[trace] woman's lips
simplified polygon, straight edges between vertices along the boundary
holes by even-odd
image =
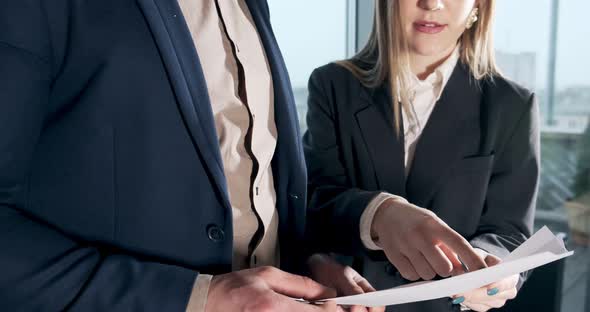
[[[435,34],[439,33],[444,30],[444,29],[447,25],[440,24],[435,22],[423,21],[418,21],[413,24],[415,29],[420,32],[428,34]]]

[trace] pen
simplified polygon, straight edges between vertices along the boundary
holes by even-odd
[[[469,272],[469,270],[465,263],[462,260],[458,255],[457,258],[461,264],[462,267],[465,273]]]
[[[321,300],[317,301],[309,301],[305,299],[301,298],[297,298],[299,299],[295,299],[295,301],[303,303],[306,303],[314,305],[323,305],[325,301]]]

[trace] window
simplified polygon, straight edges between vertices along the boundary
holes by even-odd
[[[498,62],[505,75],[536,92],[541,110],[541,127],[542,171],[536,218],[536,229],[546,224],[555,232],[563,232],[568,234],[568,248],[576,251],[575,255],[566,260],[563,288],[562,311],[581,312],[590,309],[587,286],[590,280],[590,252],[588,248],[590,224],[590,160],[588,156],[590,152],[590,79],[584,69],[590,68],[590,44],[586,39],[590,34],[588,29],[580,26],[579,21],[585,18],[584,12],[578,8],[588,3],[584,0],[521,0],[517,1],[497,1],[496,25],[495,34]]]
[[[305,115],[307,111],[307,85],[311,72],[316,68],[336,60],[344,59],[347,55],[347,51],[350,44],[349,35],[349,1],[337,0],[302,0],[294,1],[268,0],[274,32],[288,68],[292,84],[302,131],[306,130],[305,121]]]

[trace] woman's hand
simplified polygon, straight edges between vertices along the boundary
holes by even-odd
[[[499,308],[505,305],[507,301],[515,298],[517,294],[516,286],[519,280],[519,274],[514,275],[484,287],[473,290],[463,294],[453,296],[453,303],[462,305],[462,306],[474,311],[480,312],[484,312],[494,308]],[[491,255],[480,249],[476,249],[485,260],[488,266],[493,266],[500,263],[501,259],[495,256]]]
[[[314,254],[308,261],[312,279],[323,285],[336,290],[338,296],[346,296],[366,293],[375,291],[368,281],[351,267],[342,265],[333,259],[331,256],[323,254]],[[350,308],[350,312],[385,312],[385,307],[367,308],[359,306],[354,306]]]
[[[485,263],[466,240],[432,212],[409,203],[395,200],[386,200],[377,210],[373,220],[372,229],[372,234],[378,246],[382,248],[390,261],[405,279],[415,281],[419,279],[430,280],[437,276],[445,277],[462,273],[463,269],[459,257],[471,271],[486,267]]]

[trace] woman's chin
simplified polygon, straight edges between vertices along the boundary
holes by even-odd
[[[414,45],[411,50],[412,53],[419,56],[426,57],[436,57],[446,52],[447,49],[443,48],[436,44],[428,43],[421,43],[423,44]]]

